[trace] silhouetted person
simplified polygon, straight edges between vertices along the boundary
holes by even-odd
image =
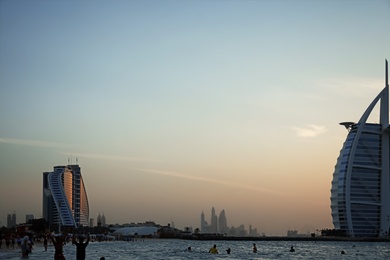
[[[45,250],[46,251],[47,251],[48,243],[47,236],[45,233],[44,237],[44,241],[43,242]]]
[[[295,252],[295,250],[292,245],[289,251],[291,252]]]
[[[345,254],[345,251],[341,251],[341,254]]]
[[[88,245],[90,240],[90,236],[88,234],[87,239],[87,240],[84,244],[84,237],[82,236],[78,236],[79,240],[77,243],[75,235],[73,237],[72,243],[76,245],[76,259],[79,260],[85,260],[86,250],[87,245]]]
[[[52,242],[54,247],[55,247],[55,251],[54,260],[65,260],[65,258],[63,254],[63,246],[65,242],[66,236],[67,235],[60,235],[56,237],[53,237],[51,234],[50,238]]]
[[[256,244],[253,244],[253,253],[257,253],[257,249]]]
[[[12,249],[15,249],[15,240],[16,238],[12,236],[11,239]]]
[[[189,246],[187,249],[188,252],[191,252],[192,250],[191,246],[190,248]]]
[[[231,253],[231,249],[229,248],[226,250],[228,255],[229,254]]]
[[[30,249],[29,245],[30,241],[30,234],[26,234],[21,240],[21,246],[22,254],[22,258],[28,258],[29,252],[30,254]],[[8,245],[7,248],[9,247]]]

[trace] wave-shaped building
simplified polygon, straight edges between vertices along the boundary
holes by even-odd
[[[331,207],[334,229],[339,230],[347,236],[352,237],[388,237],[390,233],[390,141],[389,108],[388,64],[386,59],[385,66],[385,87],[376,97],[368,107],[357,123],[351,122],[344,122],[340,124],[345,126],[349,132],[338,157],[333,176],[331,192]],[[367,123],[368,119],[377,103],[379,106],[379,123]]]
[[[89,225],[89,205],[86,190],[79,165],[69,165],[65,166],[55,166],[53,172],[43,172],[43,196],[42,215],[44,219],[48,221],[50,225],[55,224],[59,226],[76,227]]]

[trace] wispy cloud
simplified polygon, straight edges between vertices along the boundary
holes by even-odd
[[[114,161],[143,162],[163,162],[158,160],[145,158],[135,157],[116,155],[101,154],[93,153],[82,153],[76,152],[78,153],[71,152],[67,152],[61,151],[60,154],[71,155],[72,157],[87,158],[96,159],[101,160]]]
[[[316,124],[311,124],[304,127],[292,127],[292,129],[296,132],[297,136],[307,138],[311,138],[316,137],[321,134],[325,132],[326,132],[326,128],[324,126],[314,125]]]
[[[21,145],[30,146],[41,147],[60,148],[64,148],[71,147],[71,145],[69,144],[62,143],[52,142],[37,140],[24,139],[8,138],[0,138],[0,143],[5,143],[10,144]]]
[[[136,169],[136,170],[148,173],[167,176],[180,178],[192,180],[200,181],[222,185],[250,190],[258,191],[267,193],[280,194],[282,194],[280,192],[270,189],[263,188],[256,186],[251,186],[242,184],[235,182],[224,181],[222,180],[209,178],[190,175],[188,175],[181,173],[176,172],[159,170],[151,169]]]
[[[111,161],[146,162],[163,162],[158,160],[145,158],[116,155],[112,155],[93,153],[84,153],[72,151],[55,151],[63,155],[82,158],[90,158],[94,159]],[[68,144],[55,142],[51,142],[38,140],[25,139],[9,138],[0,138],[0,143],[4,143],[18,145],[30,146],[39,147],[63,149],[70,150],[76,146],[73,144]]]

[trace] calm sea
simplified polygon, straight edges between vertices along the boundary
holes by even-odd
[[[87,255],[86,259],[97,260],[104,256],[106,260],[139,259],[246,259],[390,259],[390,244],[385,242],[342,242],[320,241],[313,242],[291,241],[197,241],[163,239],[147,239],[131,242],[91,242],[88,246],[86,252]],[[41,245],[36,245],[29,259],[50,260],[54,258],[54,248],[50,244],[46,253]],[[6,250],[2,244],[3,249],[0,249],[0,259],[20,259],[21,254],[19,250]],[[75,259],[75,246],[70,244],[64,245],[64,254],[67,259]],[[215,243],[219,251],[218,255],[209,254],[208,251]],[[252,252],[252,243],[256,243],[258,250],[257,254]],[[292,253],[288,251],[292,245],[296,251]],[[232,254],[228,255],[226,251],[230,246]],[[185,252],[190,245],[193,252]],[[345,254],[341,254],[343,250]]]

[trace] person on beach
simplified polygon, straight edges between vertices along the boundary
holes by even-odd
[[[257,253],[257,249],[256,244],[253,244],[253,253]]]
[[[30,234],[24,234],[26,235],[22,238],[21,242],[22,258],[28,258],[28,254],[30,253],[30,248],[29,244],[30,242],[30,237],[29,239]]]
[[[72,238],[72,243],[76,245],[76,259],[79,260],[85,260],[86,252],[86,248],[89,243],[90,239],[90,237],[88,234],[87,239],[87,240],[84,244],[84,236],[78,236],[78,242],[76,241],[76,237],[74,234]]]
[[[210,247],[209,253],[214,254],[218,254],[218,248],[217,250],[215,243],[214,245],[211,249]]]
[[[229,248],[226,250],[228,255],[229,254],[231,253],[231,249]]]
[[[13,234],[11,238],[12,249],[15,249],[15,244],[16,238]]]
[[[10,245],[11,241],[10,243],[10,238],[8,234],[5,238],[6,249],[7,248],[8,250]]]
[[[31,233],[29,233],[29,240],[28,244],[29,248],[29,253],[32,253],[34,243],[33,238],[33,234]]]
[[[48,243],[47,234],[44,234],[44,239],[43,243],[45,250],[46,251],[47,251]]]
[[[50,238],[55,248],[55,251],[54,260],[65,260],[65,258],[63,254],[63,246],[65,243],[66,235],[63,235],[61,234],[56,237],[55,237],[52,235],[50,235]]]

